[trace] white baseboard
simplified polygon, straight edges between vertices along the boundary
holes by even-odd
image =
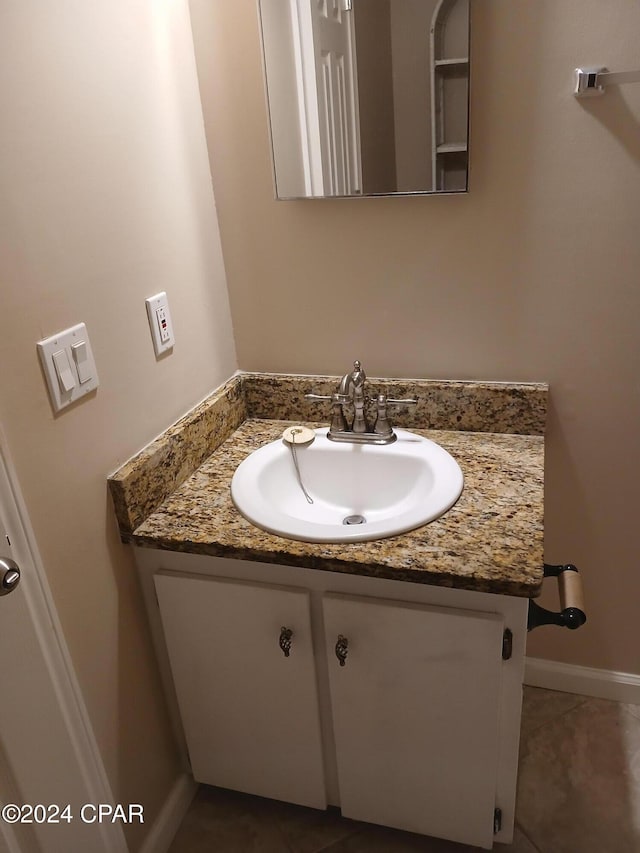
[[[196,793],[198,786],[190,775],[182,774],[176,781],[140,849],[140,853],[166,853]]]
[[[611,671],[527,657],[525,663],[525,674],[524,681],[527,685],[640,705],[640,675]]]

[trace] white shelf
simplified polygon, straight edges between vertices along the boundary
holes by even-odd
[[[469,45],[468,37],[469,21],[469,0],[439,0],[435,5],[432,19],[430,44],[431,56],[431,75],[432,185],[434,192],[466,189],[466,179],[461,181],[468,167],[468,152],[467,135],[463,127],[467,124],[468,114]]]
[[[436,59],[434,63],[435,68],[440,69],[438,68],[444,69],[454,67],[464,67],[468,66],[469,62],[468,57],[461,57],[463,58]]]
[[[463,142],[455,143],[444,143],[437,146],[436,150],[438,154],[461,153],[467,152],[467,143]]]

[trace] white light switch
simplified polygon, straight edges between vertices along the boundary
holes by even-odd
[[[37,349],[44,372],[52,404],[55,412],[59,411],[97,388],[99,383],[94,359],[85,324],[79,324],[37,343]]]
[[[83,340],[71,346],[72,354],[80,383],[82,384],[91,380],[91,365],[89,361],[86,341]]]
[[[63,393],[71,391],[76,386],[76,381],[71,369],[67,355],[66,350],[60,350],[51,355],[54,365],[60,388]]]
[[[173,347],[175,342],[169,308],[167,295],[164,291],[158,294],[145,300],[149,324],[152,336],[156,357]]]

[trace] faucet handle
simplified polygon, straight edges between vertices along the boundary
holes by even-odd
[[[371,399],[375,399],[377,408],[377,413],[373,428],[373,432],[379,435],[387,436],[391,436],[393,433],[392,427],[387,415],[387,406],[388,400],[385,394],[380,394],[375,398],[369,398]]]
[[[350,398],[346,395],[335,392],[330,395],[320,395],[312,393],[305,394],[305,399],[309,399],[313,401],[321,402],[330,401],[332,404],[332,415],[330,429],[331,433],[347,431],[348,426],[344,414],[342,406],[343,403],[349,402]]]
[[[417,397],[412,398],[398,399],[386,398],[386,404],[405,405],[416,405],[419,401]]]
[[[305,399],[306,399],[318,402],[325,401],[331,401],[332,398],[331,395],[321,395],[313,393],[307,393],[304,395]]]
[[[398,399],[390,399],[384,394],[378,394],[376,398],[377,414],[373,429],[374,433],[383,436],[389,436],[393,435],[392,427],[387,414],[387,405],[392,404],[415,405],[419,402],[417,398]]]
[[[349,402],[350,399],[348,395],[334,393],[330,395],[320,395],[313,393],[305,393],[305,399],[317,402],[325,402],[340,403]]]

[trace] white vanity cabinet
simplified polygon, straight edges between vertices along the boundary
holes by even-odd
[[[309,596],[306,592],[211,579],[159,573],[154,579],[167,649],[193,774],[197,781],[318,808],[327,808],[314,660],[311,638]],[[295,650],[286,657],[278,642],[282,627],[291,631]]]
[[[342,814],[349,817],[471,844],[488,846],[492,844],[498,747],[499,702],[502,658],[503,622],[501,615],[341,596],[326,596],[323,605],[329,663],[331,700]],[[333,646],[336,641],[346,647],[345,665],[340,665]]]
[[[177,731],[184,732],[193,773],[198,781],[321,808],[338,805],[344,816],[488,848],[512,839],[526,625],[527,599],[223,558],[134,549]],[[290,655],[286,658],[278,641],[282,627],[292,630]]]

